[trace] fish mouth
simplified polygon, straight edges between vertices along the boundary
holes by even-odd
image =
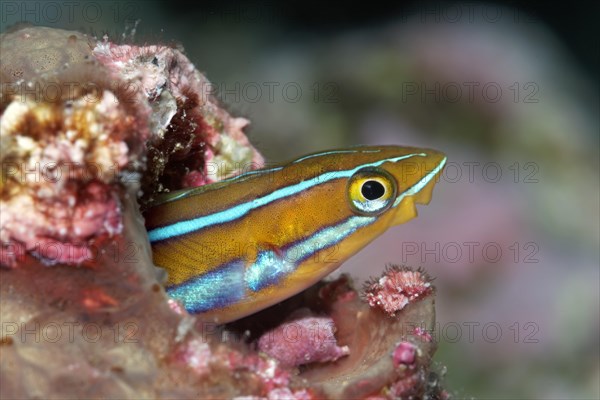
[[[443,153],[431,150],[427,152],[425,158],[422,163],[423,168],[430,167],[424,171],[420,178],[401,194],[400,193],[394,205],[397,210],[393,220],[394,225],[402,224],[416,217],[418,213],[417,212],[416,204],[421,204],[426,205],[430,203],[433,193],[433,189],[438,181],[442,171],[446,163],[446,157]]]
[[[406,190],[405,195],[407,197],[411,197],[415,203],[426,205],[430,203],[432,197],[433,189],[440,179],[441,174],[446,163],[447,159],[443,153],[435,151],[428,151],[426,158],[423,163],[423,176],[408,189]]]

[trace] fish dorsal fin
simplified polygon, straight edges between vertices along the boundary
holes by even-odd
[[[164,193],[157,194],[147,207],[149,208],[174,201],[190,197],[210,191],[219,189],[232,183],[255,178],[265,173],[274,171],[272,169],[260,169],[258,170],[254,170],[238,175],[224,179],[220,181],[193,188],[187,188]]]

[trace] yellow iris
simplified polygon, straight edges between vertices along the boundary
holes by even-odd
[[[349,179],[348,190],[349,201],[352,209],[360,214],[367,215],[377,215],[386,210],[391,206],[396,196],[397,188],[395,180],[389,173],[382,169],[367,168],[358,171]]]

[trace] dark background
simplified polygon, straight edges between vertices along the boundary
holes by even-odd
[[[396,20],[399,15],[408,16],[412,11],[447,6],[453,2],[400,1],[396,2],[360,1],[356,2],[300,1],[247,1],[225,2],[212,0],[195,2],[181,1],[166,1],[161,3],[161,9],[164,13],[165,18],[175,18],[184,23],[192,22],[198,14],[210,16],[216,14],[222,15],[238,7],[254,9],[259,5],[273,14],[272,22],[278,24],[280,29],[290,35],[296,35],[300,37],[325,35],[367,27],[372,27]],[[599,70],[600,38],[599,20],[600,16],[600,1],[552,1],[535,0],[531,1],[493,1],[494,5],[519,8],[523,14],[523,18],[531,18],[536,21],[544,23],[554,31],[585,70],[596,77]],[[274,44],[278,41],[289,41],[289,36],[272,37]],[[475,5],[479,2],[468,2],[461,3]]]

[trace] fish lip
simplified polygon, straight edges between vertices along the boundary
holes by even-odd
[[[436,151],[432,151],[426,155],[437,161],[436,166],[405,192],[407,197],[411,197],[415,203],[426,205],[430,203],[432,196],[433,189],[439,181],[439,177],[447,161],[447,157],[443,153]]]
[[[418,216],[417,204],[427,205],[431,201],[433,189],[437,182],[437,178],[445,166],[447,158],[443,153],[436,151],[432,151],[429,153],[425,153],[425,157],[435,162],[434,167],[410,187],[398,195],[393,206],[396,210],[392,221],[392,225],[397,225],[405,223]],[[422,161],[427,164],[426,160]]]

